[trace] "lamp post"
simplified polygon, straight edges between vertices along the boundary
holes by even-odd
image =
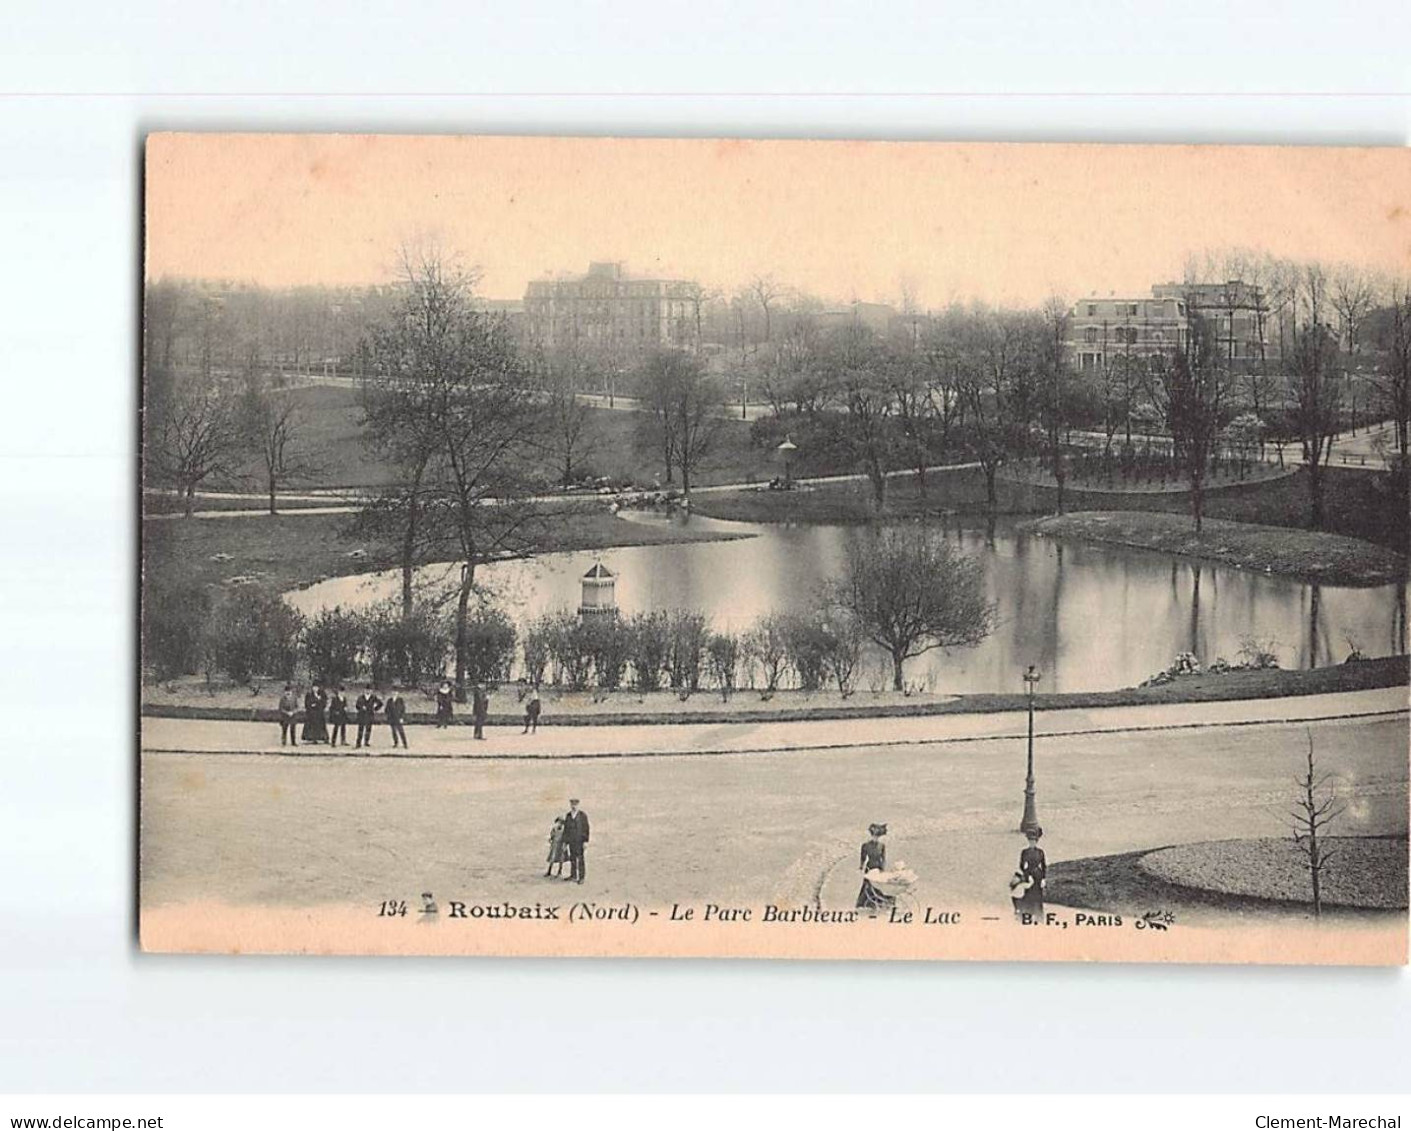
[[[784,472],[784,486],[786,490],[792,488],[791,464],[791,457],[797,449],[797,445],[793,443],[790,437],[786,435],[785,439],[776,449],[783,460]]]
[[[1042,675],[1032,663],[1023,675],[1028,697],[1028,724],[1027,769],[1024,793],[1024,808],[1019,830],[1027,835],[1040,829],[1036,811],[1034,773],[1034,702],[1035,688]]]

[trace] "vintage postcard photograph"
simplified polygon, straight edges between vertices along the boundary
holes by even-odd
[[[152,952],[1395,964],[1408,960],[1408,429],[1411,425],[1411,152],[1396,149],[206,133],[152,135],[146,140],[141,372],[140,945]]]

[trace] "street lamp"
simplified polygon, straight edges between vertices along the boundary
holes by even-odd
[[[1028,735],[1027,768],[1024,795],[1024,808],[1019,831],[1027,835],[1041,830],[1036,813],[1034,771],[1034,702],[1035,688],[1042,675],[1032,663],[1022,676],[1027,688],[1028,704]]]
[[[790,437],[786,435],[785,439],[776,449],[782,458],[784,467],[784,486],[786,490],[792,488],[791,466],[791,457],[797,449],[797,445],[793,443]]]

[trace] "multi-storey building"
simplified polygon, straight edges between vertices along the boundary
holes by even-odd
[[[531,339],[544,347],[581,346],[589,348],[610,348],[626,352],[669,346],[690,347],[698,346],[701,287],[691,280],[639,278],[628,275],[620,262],[593,262],[584,276],[530,281],[523,301],[526,330]]]
[[[1210,322],[1228,360],[1232,363],[1251,363],[1268,356],[1267,328],[1268,308],[1262,289],[1237,279],[1218,283],[1170,283],[1153,286],[1153,295],[1182,299],[1193,306],[1194,311]]]
[[[1261,289],[1237,280],[1223,283],[1205,284],[1166,283],[1153,286],[1151,296],[1138,298],[1091,297],[1077,302],[1070,312],[1068,345],[1072,362],[1080,371],[1095,371],[1119,358],[1146,357],[1184,347],[1192,314],[1210,322],[1222,352],[1230,363],[1248,365],[1270,356],[1266,321],[1268,312]]]
[[[1089,298],[1079,301],[1070,312],[1067,344],[1072,364],[1081,372],[1093,372],[1124,358],[1144,358],[1184,347],[1188,328],[1188,314],[1184,298],[1163,296],[1143,298]]]

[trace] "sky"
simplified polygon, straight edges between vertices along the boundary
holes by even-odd
[[[1248,247],[1291,258],[1353,263],[1389,273],[1411,274],[1411,149],[965,144],[918,142],[678,140],[421,136],[157,134],[148,139],[146,175],[146,277],[186,276],[270,285],[359,285],[393,280],[400,246],[433,241],[481,273],[480,293],[491,298],[521,298],[529,279],[582,273],[591,260],[620,260],[631,275],[691,278],[729,294],[759,275],[831,300],[899,301],[905,290],[924,308],[974,300],[1004,305],[1037,304],[1049,296],[1144,295],[1153,283],[1180,279],[1188,258],[1209,248]]]

